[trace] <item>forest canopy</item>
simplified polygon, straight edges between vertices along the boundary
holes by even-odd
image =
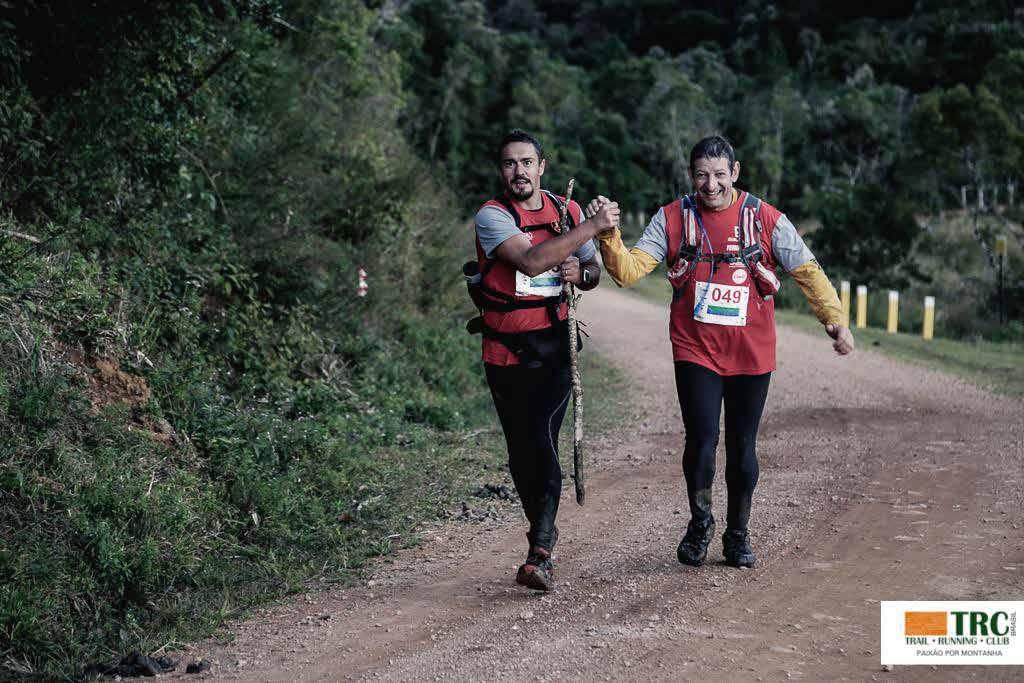
[[[996,232],[1021,240],[1019,198],[1024,129],[1024,9],[1011,2],[926,0],[825,5],[809,2],[723,2],[710,11],[705,4],[664,0],[559,2],[527,0],[411,0],[382,32],[382,39],[405,57],[411,98],[402,120],[421,156],[438,166],[470,210],[494,189],[486,152],[504,130],[520,126],[542,137],[551,153],[548,184],[557,189],[574,175],[585,192],[611,195],[630,210],[647,216],[687,188],[687,151],[698,138],[717,131],[733,141],[742,164],[741,186],[770,200],[802,225],[819,226],[810,240],[831,274],[881,288],[932,284],[928,261],[942,256],[915,254],[936,216],[947,210],[978,210],[969,243],[982,248],[990,265],[986,274],[964,273],[991,282],[995,268],[991,254]],[[1012,278],[1014,317],[1019,317],[1023,290],[1018,277]],[[984,301],[994,288],[971,293]]]

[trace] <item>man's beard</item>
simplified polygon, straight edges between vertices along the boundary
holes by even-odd
[[[531,198],[534,193],[534,188],[531,182],[527,181],[526,189],[518,192],[515,188],[516,181],[514,181],[508,185],[507,189],[510,196],[517,201],[525,201]]]

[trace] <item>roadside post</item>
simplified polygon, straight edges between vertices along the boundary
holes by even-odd
[[[858,285],[857,290],[857,304],[856,323],[858,328],[867,328],[867,287],[864,285]]]
[[[933,296],[926,296],[924,299],[924,310],[922,336],[923,340],[929,340],[933,339],[934,323],[935,300]]]
[[[896,334],[898,326],[899,292],[891,289],[888,294],[888,307],[887,332],[891,334]]]
[[[840,282],[840,290],[841,304],[843,319],[843,326],[849,328],[850,326],[850,309],[851,305],[850,282],[845,280]]]
[[[995,251],[998,258],[998,291],[999,313],[999,321],[1000,325],[1005,324],[1006,314],[1006,309],[1004,295],[1004,262],[1006,258],[1008,244],[1006,235],[1001,235],[996,238],[995,247]]]

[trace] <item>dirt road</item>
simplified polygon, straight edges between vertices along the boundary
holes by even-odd
[[[879,664],[879,601],[890,599],[1024,599],[1024,403],[991,395],[948,376],[895,362],[864,348],[846,359],[834,356],[827,338],[779,328],[779,368],[774,376],[759,440],[761,479],[755,495],[751,532],[760,567],[750,571],[725,567],[717,539],[708,565],[695,569],[678,564],[674,552],[687,520],[680,463],[682,440],[667,334],[667,309],[604,286],[584,299],[579,314],[590,323],[593,345],[627,371],[636,389],[630,397],[633,420],[622,433],[592,442],[587,506],[577,508],[567,479],[559,520],[561,536],[556,554],[559,591],[544,596],[514,586],[513,576],[525,550],[524,527],[513,509],[504,522],[444,525],[421,547],[380,566],[372,581],[363,587],[301,597],[236,626],[231,645],[197,644],[189,654],[211,658],[217,678],[282,681],[374,678],[388,680],[704,679],[708,680],[1021,679],[1024,667],[904,667],[884,673]],[[720,446],[715,509],[724,510],[724,456]]]

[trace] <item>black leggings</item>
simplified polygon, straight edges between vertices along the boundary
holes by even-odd
[[[675,377],[685,430],[685,443],[682,463],[691,515],[699,523],[711,522],[711,489],[716,467],[715,455],[719,439],[719,420],[723,399],[725,407],[726,482],[728,495],[727,514],[727,529],[745,531],[748,525],[752,494],[758,480],[759,470],[755,449],[758,427],[767,395],[771,373],[760,375],[722,376],[700,365],[681,361],[675,363]]]
[[[510,471],[530,526],[528,538],[531,545],[551,550],[554,543],[554,526],[562,485],[562,473],[558,460],[558,437],[570,396],[570,375],[568,366],[528,368],[521,365],[503,367],[485,363],[485,373],[506,440]]]

